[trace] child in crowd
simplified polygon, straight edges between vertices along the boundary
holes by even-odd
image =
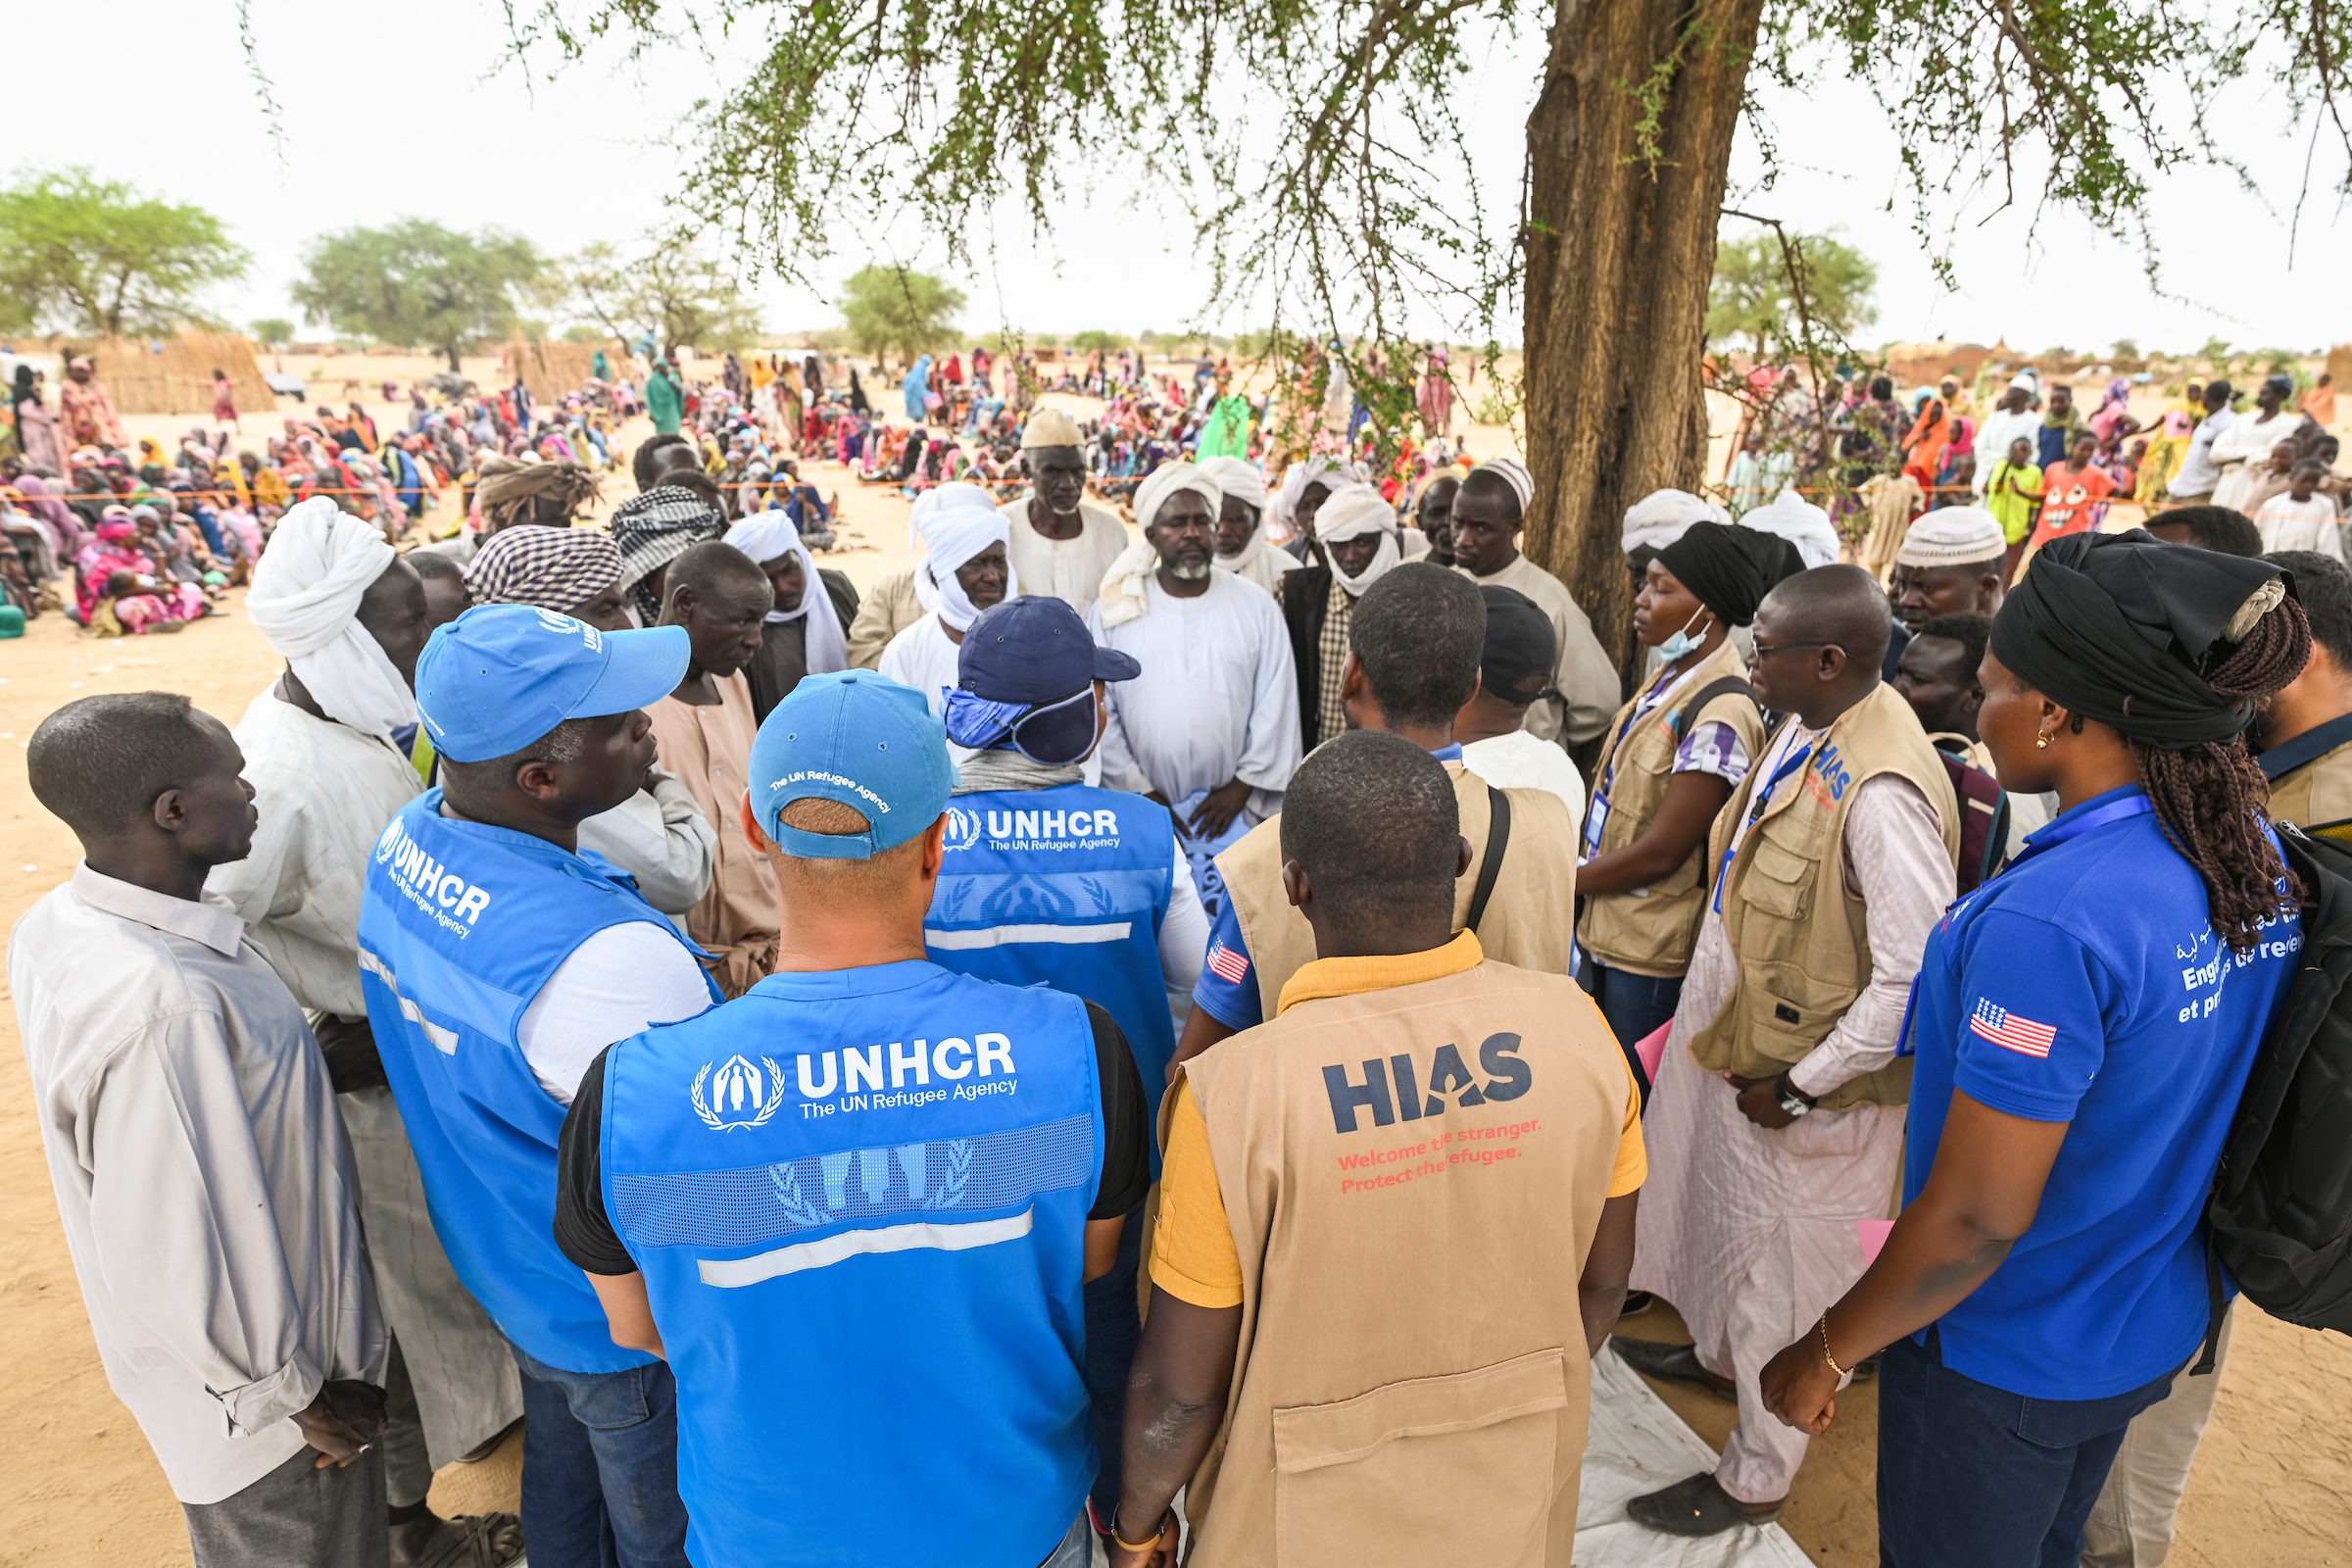
[[[2351,564],[2344,539],[2345,527],[2334,501],[2319,491],[2327,475],[2326,466],[2309,458],[2291,465],[2285,490],[2267,499],[2253,517],[2261,536],[2265,553],[2299,550],[2313,551]]]
[[[2022,435],[2011,441],[2006,451],[1997,458],[1987,481],[1984,506],[2001,525],[2007,544],[2005,581],[2013,580],[2043,491],[2041,468],[2033,461],[2034,441]]]

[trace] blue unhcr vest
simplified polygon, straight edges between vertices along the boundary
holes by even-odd
[[[606,1317],[588,1280],[559,1250],[553,1237],[558,1139],[566,1110],[543,1090],[517,1044],[517,1027],[531,1000],[573,950],[601,928],[650,920],[675,931],[610,863],[514,831],[440,815],[442,792],[434,788],[402,809],[381,834],[367,879],[359,930],[360,962],[370,1026],[417,1160],[433,1224],[458,1275],[504,1334],[531,1357],[562,1370],[597,1374],[646,1364],[653,1358],[612,1345]]]
[[[931,960],[959,972],[1015,985],[1046,985],[1096,1003],[1117,1023],[1130,1045],[1149,1098],[1155,1102],[1176,1044],[1156,940],[1171,901],[1174,831],[1168,810],[1135,794],[1071,784],[1042,790],[987,792],[956,796],[951,805],[944,861],[924,931]]]
[[[642,1272],[679,1391],[678,1487],[689,1515],[688,1554],[699,1564],[891,1568],[947,1555],[977,1568],[1036,1568],[1077,1519],[1095,1465],[1083,1358],[1083,1234],[1099,1185],[1103,1136],[1090,1023],[1079,1001],[1045,989],[1012,989],[906,961],[833,972],[774,974],[720,1008],[624,1041],[607,1055],[601,1169],[609,1217]]]

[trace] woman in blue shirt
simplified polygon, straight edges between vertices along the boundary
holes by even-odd
[[[1929,940],[1904,1039],[1915,1057],[1903,1214],[1865,1278],[1764,1370],[1763,1395],[1784,1420],[1817,1434],[1829,1424],[1844,1370],[1883,1350],[1878,1499],[1883,1562],[1895,1568],[2074,1568],[2085,1521],[2132,1417],[2163,1397],[2197,1350],[2211,1320],[2203,1212],[2223,1143],[2262,1038],[2293,976],[2301,936],[2295,892],[2263,810],[2267,792],[2242,735],[2257,706],[2298,674],[2309,654],[2309,627],[2286,575],[2270,564],[2171,545],[2137,531],[2053,540],[2002,607],[1983,667],[1981,730],[2006,789],[2058,792],[2062,811],[2006,870],[1953,906]]]

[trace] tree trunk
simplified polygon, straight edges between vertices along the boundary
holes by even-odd
[[[1698,489],[1705,460],[1706,416],[1701,382],[1704,325],[1719,212],[1763,0],[1727,0],[1706,10],[1707,30],[1692,40],[1666,94],[1656,168],[1635,160],[1640,106],[1624,84],[1644,82],[1693,17],[1688,0],[1557,0],[1545,78],[1528,122],[1524,426],[1535,496],[1524,542],[1527,554],[1560,577],[1585,609],[1603,646],[1632,663],[1631,594],[1621,544],[1625,509],[1658,488]]]
[[[448,360],[450,370],[453,374],[462,374],[462,366],[461,349],[459,345],[452,344],[444,347],[443,351]]]

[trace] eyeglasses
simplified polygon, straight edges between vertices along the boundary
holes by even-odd
[[[1750,662],[1759,662],[1773,654],[1795,649],[1814,649],[1838,645],[1827,641],[1782,643],[1768,646],[1760,642],[1752,644]]]

